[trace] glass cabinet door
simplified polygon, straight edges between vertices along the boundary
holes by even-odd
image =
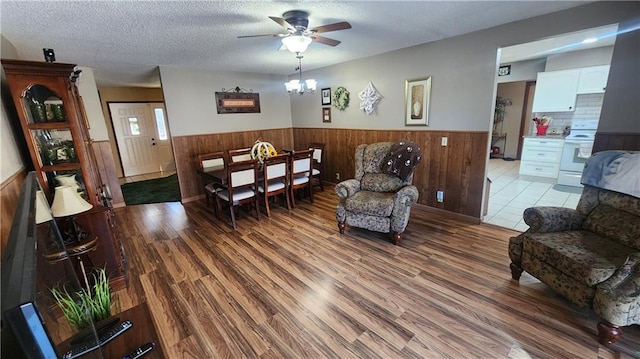
[[[38,123],[63,122],[67,122],[67,117],[62,99],[53,91],[47,87],[42,85],[32,85],[25,92],[23,99],[28,118],[29,124]]]
[[[32,137],[35,147],[37,148],[42,166],[50,166],[60,164],[75,163],[79,162],[77,155],[75,146],[71,132],[69,129],[40,129],[36,130],[31,130]]]

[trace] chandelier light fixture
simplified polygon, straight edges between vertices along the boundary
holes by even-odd
[[[295,35],[291,36],[285,37],[280,41],[286,46],[289,51],[297,54],[302,53],[307,49],[312,40],[311,38],[306,36],[300,35]]]
[[[296,57],[299,62],[298,66],[295,70],[299,71],[299,79],[293,80],[288,81],[290,82],[285,83],[286,89],[290,94],[298,93],[298,94],[302,95],[306,92],[310,93],[314,93],[317,87],[317,83],[315,79],[309,79],[303,82],[302,78],[301,59],[304,57],[298,53]]]

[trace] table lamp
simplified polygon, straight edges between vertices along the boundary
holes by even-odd
[[[71,222],[71,228],[64,233],[65,237],[63,240],[65,244],[78,243],[87,237],[87,233],[82,228],[76,221],[75,215],[85,212],[93,208],[93,205],[89,203],[82,198],[74,187],[70,186],[60,186],[55,188],[54,200],[52,204],[51,209],[53,216],[57,218],[64,217],[69,217],[69,221]]]
[[[36,224],[41,224],[52,220],[53,218],[47,202],[42,191],[36,191]]]

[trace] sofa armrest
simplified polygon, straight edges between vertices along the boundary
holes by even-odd
[[[532,207],[525,209],[523,216],[525,223],[530,226],[529,232],[542,233],[555,232],[580,229],[583,221],[584,217],[578,213],[575,209],[559,207]]]
[[[391,230],[395,233],[403,233],[408,223],[411,206],[416,203],[419,195],[419,193],[416,186],[412,185],[406,185],[395,193],[394,204],[391,217]]]
[[[340,199],[345,199],[351,196],[360,191],[360,181],[353,179],[349,179],[338,183],[335,187],[335,192]]]
[[[624,265],[617,269],[615,273],[609,278],[597,286],[599,290],[611,292],[616,291],[623,293],[630,296],[637,296],[640,291],[640,251],[629,255]]]
[[[629,255],[625,264],[618,269],[609,279],[597,285],[597,289],[593,301],[593,309],[604,321],[619,326],[625,326],[635,324],[640,324],[640,253],[634,253]]]
[[[407,185],[397,191],[395,196],[394,203],[394,208],[401,207],[407,207],[411,206],[416,203],[418,199],[419,193],[416,186],[412,185]]]

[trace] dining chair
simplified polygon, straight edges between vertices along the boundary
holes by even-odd
[[[226,202],[229,206],[233,228],[237,229],[235,210],[239,206],[253,203],[256,211],[256,219],[259,220],[258,196],[256,191],[258,183],[258,162],[255,160],[247,160],[249,161],[232,162],[227,165],[227,186],[215,182],[214,185],[217,189],[216,196],[216,204],[218,208],[218,218],[221,219],[220,213],[222,212],[221,201]]]
[[[263,169],[263,177],[262,181],[259,181],[258,190],[264,199],[267,217],[270,217],[270,211],[269,198],[284,194],[288,210],[291,210],[289,190],[288,191],[289,171],[289,155],[285,153],[267,158],[264,162]]]
[[[319,186],[322,192],[324,190],[322,181],[322,177],[324,160],[324,153],[325,143],[309,143],[309,149],[313,149],[313,161],[312,178],[317,179],[317,184],[312,183],[312,187],[315,186]]]
[[[312,160],[313,162],[313,154],[314,150],[310,149],[309,150],[295,151],[290,154],[290,166],[291,170],[290,179],[291,202],[293,207],[295,207],[295,190],[301,190],[308,193],[310,202],[313,203],[313,196],[311,188],[311,171],[313,167]]]
[[[244,148],[242,149],[228,150],[228,157],[231,163],[232,162],[240,162],[250,160],[252,159],[251,154],[251,148]]]
[[[215,152],[200,154],[197,155],[198,159],[198,164],[201,171],[204,171],[209,168],[224,168],[225,164],[225,157],[224,152],[220,151],[219,152]],[[205,183],[204,189],[205,188],[206,201],[207,207],[210,201],[214,209],[214,211],[217,215],[217,206],[214,201],[214,197],[217,191],[217,189],[211,181],[210,183]]]

